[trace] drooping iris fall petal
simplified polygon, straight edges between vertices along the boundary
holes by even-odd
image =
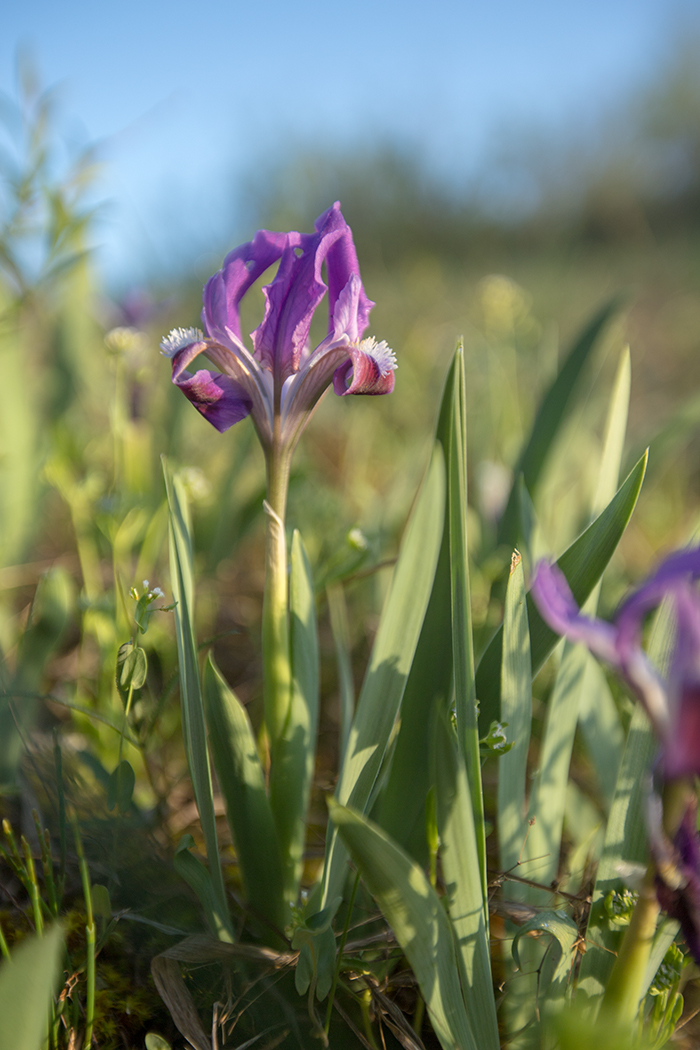
[[[384,341],[378,344],[371,338],[362,341],[358,347],[349,347],[350,360],[341,365],[334,373],[333,386],[336,393],[341,396],[352,394],[378,395],[392,392],[394,385],[394,370],[396,366],[394,355]]]
[[[599,619],[592,619],[582,614],[572,594],[565,576],[558,566],[544,562],[539,562],[532,583],[532,595],[545,622],[557,633],[573,641],[583,643],[597,656],[616,667],[618,663],[616,648],[616,631],[612,626]]]
[[[181,372],[177,384],[179,388],[204,417],[220,432],[224,432],[232,426],[250,414],[252,403],[245,391],[236,381],[227,376],[206,370],[199,370],[193,375],[186,371]]]

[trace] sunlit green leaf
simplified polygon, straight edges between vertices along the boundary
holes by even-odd
[[[255,914],[265,918],[279,929],[283,929],[287,917],[283,903],[283,874],[278,841],[253,730],[246,710],[232,691],[209,655],[205,664],[203,686],[207,722],[213,757],[241,872],[247,900]]]
[[[163,467],[170,512],[170,566],[172,591],[176,604],[175,617],[180,679],[182,721],[188,764],[205,841],[214,897],[216,904],[216,931],[220,936],[231,937],[230,922],[227,909],[218,846],[211,777],[193,622],[194,608],[194,592],[190,527],[185,494],[177,477],[173,477],[164,458]]]
[[[355,811],[330,801],[330,813],[338,832],[358,867],[365,882],[391,927],[413,970],[429,1012],[433,1026],[444,1050],[478,1050],[482,1046],[481,1033],[473,1029],[463,999],[453,930],[440,900],[418,865],[377,826]]]
[[[616,296],[605,304],[579,335],[554,381],[545,395],[532,428],[529,438],[514,470],[515,481],[499,526],[498,543],[514,546],[517,542],[518,500],[517,496],[518,480],[521,475],[529,494],[534,495],[545,463],[567,416],[567,410],[586,363],[600,335],[611,318],[619,310],[620,298]]]
[[[347,749],[336,789],[336,798],[362,811],[369,807],[372,793],[400,707],[431,591],[442,537],[445,499],[445,467],[441,447],[436,444],[428,471],[405,532],[353,722]],[[325,902],[342,892],[346,866],[345,854],[331,827],[325,874]]]
[[[296,903],[302,873],[305,838],[305,821],[315,762],[319,696],[318,645],[313,580],[309,563],[300,533],[295,529],[292,541],[289,590],[290,620],[289,630],[292,685],[289,709],[280,737],[273,747],[270,777],[270,802],[277,832],[284,872],[285,894],[290,903]]]

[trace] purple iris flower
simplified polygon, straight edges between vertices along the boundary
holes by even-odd
[[[202,319],[204,330],[175,328],[161,343],[162,352],[172,360],[172,379],[204,417],[222,432],[251,413],[262,443],[268,449],[274,441],[292,448],[317,401],[332,381],[336,394],[384,394],[393,391],[396,358],[385,342],[362,338],[373,305],[364,292],[352,235],[337,202],[316,220],[314,234],[258,231],[253,240],[228,253],[223,266],[204,286]],[[274,263],[280,263],[273,281],[263,289],[266,302],[263,320],[251,335],[252,351],[243,343],[238,305],[253,283]],[[315,349],[309,348],[308,339],[313,315],[327,292],[328,296],[328,333]],[[217,372],[201,369],[192,374],[186,368],[202,352],[221,370]],[[321,274],[325,264],[327,285]]]
[[[539,563],[532,585],[532,595],[542,616],[552,629],[573,641],[584,643],[594,655],[610,664],[624,680],[644,707],[662,744],[659,767],[666,779],[700,775],[700,597],[692,581],[700,577],[700,547],[671,554],[646,581],[622,603],[612,624],[583,615],[577,606],[564,575],[555,564]],[[642,625],[646,614],[667,597],[673,602],[676,624],[675,648],[665,680],[657,671],[641,648]]]
[[[584,643],[594,655],[610,664],[641,702],[662,745],[647,800],[647,822],[651,854],[655,862],[657,895],[662,908],[679,921],[691,953],[700,963],[700,841],[697,834],[696,799],[690,794],[684,806],[684,814],[671,843],[664,829],[661,794],[664,782],[682,781],[700,775],[700,596],[694,581],[700,577],[700,547],[671,554],[646,581],[620,605],[613,624],[581,614],[563,574],[555,564],[539,563],[532,586],[532,595],[544,620],[552,629],[572,641]],[[675,644],[666,677],[661,676],[641,648],[642,627],[646,614],[668,597],[675,613]]]

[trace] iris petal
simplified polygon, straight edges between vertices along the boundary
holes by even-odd
[[[582,615],[563,573],[556,565],[541,562],[538,566],[532,585],[532,595],[545,622],[556,632],[574,642],[582,642],[597,656],[619,669],[620,663],[616,647],[616,631],[612,626],[599,619],[592,619]]]
[[[199,370],[193,375],[181,369],[178,378],[173,381],[204,417],[220,432],[224,432],[249,414],[252,407],[252,401],[242,386],[230,377],[205,370]]]

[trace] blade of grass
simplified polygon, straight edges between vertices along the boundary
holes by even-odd
[[[195,893],[203,909],[212,932],[221,940],[233,940],[227,928],[222,924],[220,912],[220,904],[217,891],[211,878],[210,872],[207,868],[190,850],[195,845],[193,837],[187,833],[180,841],[175,852],[173,859],[175,870],[190,886]]]

